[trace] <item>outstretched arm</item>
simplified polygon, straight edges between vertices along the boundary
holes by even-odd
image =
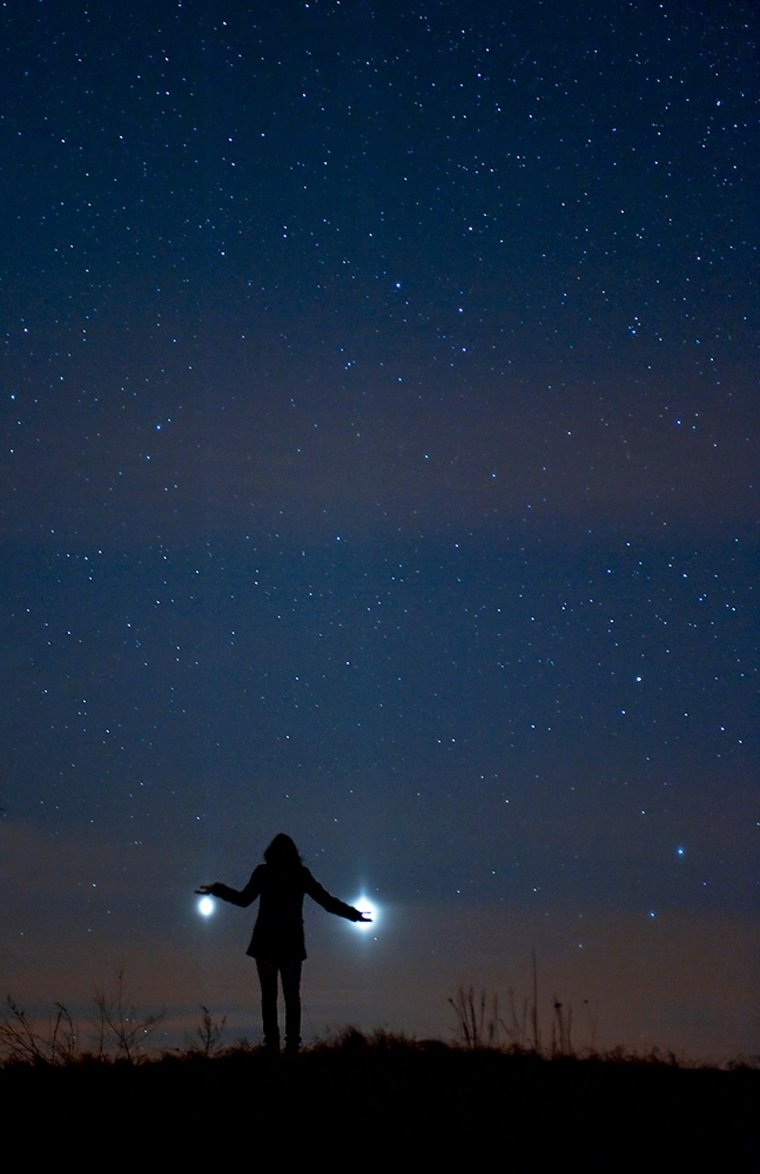
[[[257,874],[260,870],[256,869],[243,890],[236,890],[220,882],[216,882],[210,885],[203,885],[196,889],[197,893],[218,898],[241,907],[248,907],[260,894],[260,879]]]
[[[327,911],[355,922],[366,922],[371,921],[371,917],[366,913],[362,912],[333,896],[321,885],[315,879],[306,868],[306,878],[305,891],[319,904]]]

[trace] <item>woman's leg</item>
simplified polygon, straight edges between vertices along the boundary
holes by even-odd
[[[301,1015],[300,986],[302,967],[302,961],[283,963],[280,968],[285,1006],[286,1051],[292,1054],[298,1051],[300,1043]]]
[[[278,970],[277,963],[256,959],[257,967],[261,990],[261,1012],[265,1046],[267,1050],[279,1052],[280,1041],[277,1011],[277,992]]]

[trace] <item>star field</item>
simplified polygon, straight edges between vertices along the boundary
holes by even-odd
[[[73,998],[122,965],[142,996],[176,1009],[175,1024],[204,1002],[252,1032],[254,976],[245,969],[246,918],[226,910],[202,923],[191,904],[195,885],[219,879],[242,885],[275,832],[289,831],[321,882],[348,900],[362,888],[384,913],[375,933],[358,940],[310,911],[306,998],[315,1033],[331,1022],[446,1034],[449,996],[461,982],[502,989],[524,985],[533,948],[548,986],[569,1003],[598,1005],[602,1042],[720,1057],[755,1051],[757,687],[756,532],[758,21],[753,5],[659,2],[492,4],[319,2],[260,5],[158,0],[152,6],[8,5],[2,10],[5,95],[0,123],[3,159],[2,606],[6,699],[0,720],[7,761],[0,797],[9,989],[29,999]]]

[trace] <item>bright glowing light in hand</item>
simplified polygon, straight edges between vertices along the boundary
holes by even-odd
[[[198,902],[198,912],[204,917],[209,917],[214,911],[215,907],[213,899],[207,895],[203,895]]]
[[[361,932],[369,932],[375,930],[381,917],[379,907],[363,894],[352,903],[355,908],[369,916],[372,921],[364,922],[355,922],[354,927]]]

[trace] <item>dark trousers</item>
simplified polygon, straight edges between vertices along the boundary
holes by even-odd
[[[301,1014],[300,985],[302,966],[302,961],[280,963],[255,959],[261,988],[261,1010],[265,1047],[270,1050],[279,1050],[280,1038],[277,1007],[278,985],[278,973],[281,980],[285,1006],[285,1018],[286,1050],[296,1052],[300,1043]]]

